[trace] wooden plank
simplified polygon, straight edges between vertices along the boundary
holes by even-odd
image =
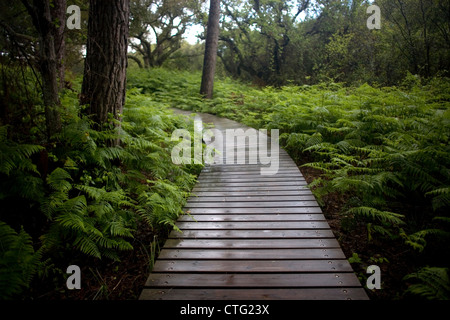
[[[285,201],[297,201],[299,200],[304,201],[304,200],[311,201],[315,201],[315,197],[311,194],[312,195],[306,195],[284,196],[228,196],[212,197],[214,196],[206,197],[190,197],[187,202],[241,202],[254,201],[262,202]]]
[[[199,176],[199,178],[203,178],[206,177],[210,178],[215,177],[226,177],[241,176],[245,177],[254,176],[261,176],[260,171],[261,170],[253,171],[248,170],[246,171],[229,171],[223,172],[219,171],[215,172],[202,171]],[[288,167],[286,168],[279,168],[278,172],[273,176],[280,177],[281,177],[293,175],[299,175],[301,174],[299,170],[297,169],[292,169]]]
[[[225,190],[236,192],[260,191],[282,191],[309,190],[306,185],[304,186],[293,185],[291,186],[267,185],[261,186],[235,186],[230,188],[206,186],[207,185],[198,185],[193,188],[192,193],[207,191],[218,192],[227,191]]]
[[[266,260],[270,259],[275,260],[295,260],[322,259],[346,259],[341,249],[336,248],[316,249],[248,249],[244,250],[224,249],[167,249],[163,248],[160,253],[157,259],[162,259],[205,260],[221,260]]]
[[[316,230],[310,229],[312,230],[185,230],[181,232],[173,231],[169,234],[169,238],[193,238],[200,239],[204,238],[241,239],[246,239],[250,238],[255,239],[267,239],[269,238],[274,239],[278,238],[283,239],[315,238],[334,238],[334,235],[331,230]]]
[[[230,158],[233,153],[236,157],[236,154],[244,155],[250,153],[257,156],[261,153],[264,156],[270,157],[272,156],[276,156],[280,159],[290,159],[289,156],[284,153],[280,152],[276,153],[275,149],[273,153],[269,146],[267,151],[263,153],[259,152],[261,151],[259,147],[257,146],[254,147],[250,146],[246,146],[242,144],[240,146],[228,147],[222,148],[224,149],[214,155],[218,157],[224,156],[224,159],[227,154],[229,154]]]
[[[272,287],[277,288],[325,287],[357,287],[361,285],[353,273],[292,273],[280,274],[276,273],[234,274],[204,274],[152,273],[149,277],[146,283],[146,287],[179,288],[193,288],[198,287],[221,288],[231,287],[232,288],[268,288]]]
[[[194,222],[196,221],[188,222],[181,221],[176,224],[181,230],[196,229],[203,229],[201,230],[211,229],[218,230],[216,229],[229,230],[243,230],[241,229],[250,230],[256,230],[258,229],[265,230],[284,229],[282,230],[299,229],[329,229],[330,227],[326,221],[287,221],[253,222],[246,221],[230,222]]]
[[[153,289],[144,289],[139,299],[142,300],[248,300],[246,301],[257,300],[369,300],[363,288],[351,288],[343,287],[341,288],[317,288],[273,289],[269,288],[255,289],[234,289],[230,288],[224,289],[196,289],[192,288],[186,289],[165,289],[161,288]]]
[[[210,189],[211,187],[214,188],[220,187],[222,190],[236,187],[236,188],[253,187],[262,187],[285,186],[306,186],[306,182],[304,181],[281,181],[279,182],[257,182],[251,183],[253,182],[237,183],[229,183],[225,182],[221,183],[222,182],[212,183],[208,183],[206,188]],[[204,186],[199,186],[204,188],[206,185]]]
[[[254,221],[252,222],[261,221],[324,221],[326,220],[323,214],[254,214],[236,215],[200,214],[194,215],[184,215],[179,218],[178,221],[183,221],[187,222],[191,221],[204,222],[210,222],[227,221],[231,222],[236,221]]]
[[[198,178],[209,177],[238,176],[238,175],[245,176],[261,176],[261,169],[263,168],[267,169],[271,166],[256,166],[247,170],[240,170],[239,167],[233,167],[229,165],[226,170],[204,170],[199,174]],[[285,165],[281,163],[279,167],[275,168],[276,172],[269,176],[286,176],[290,174],[292,175],[303,176],[298,168],[294,167],[290,165]],[[250,165],[239,165],[246,167]]]
[[[273,182],[295,182],[299,181],[301,182],[305,182],[304,178],[296,176],[285,177],[267,176],[262,176],[258,177],[242,177],[236,178],[232,177],[230,178],[226,177],[212,178],[204,178],[198,179],[198,183],[203,184],[209,184],[207,185],[218,183],[245,183],[252,182],[250,183]]]
[[[203,208],[185,208],[185,212],[189,214],[233,214],[237,215],[246,214],[297,214],[322,213],[321,207],[296,207],[272,208],[268,207],[262,208]]]
[[[261,172],[262,167],[263,168],[268,168],[271,166],[269,165],[249,165],[251,164],[243,165],[234,165],[228,164],[230,165],[221,165],[207,166],[201,171],[206,173],[210,172],[214,173],[215,172],[251,172],[256,173]],[[294,170],[292,169],[297,167],[296,166],[292,166],[288,165],[290,166],[279,167],[277,172],[281,173],[286,170]]]
[[[304,181],[297,180],[295,181],[283,181],[269,182],[271,181],[263,182],[241,182],[243,183],[235,182],[220,182],[210,183],[206,184],[207,188],[214,187],[220,187],[224,189],[228,188],[239,187],[257,187],[284,186],[305,186],[308,184]]]
[[[273,208],[288,207],[315,207],[319,206],[315,200],[308,201],[297,201],[275,202],[227,202],[226,204],[223,202],[187,202],[184,208],[220,208],[224,206],[231,208],[268,208],[275,207]]]
[[[279,190],[255,191],[237,192],[224,190],[220,192],[216,191],[203,191],[192,193],[191,197],[195,198],[196,197],[238,197],[261,196],[281,196],[304,195],[312,195],[312,192],[308,189],[303,189],[301,190],[291,190],[285,191]]]
[[[281,158],[277,159],[275,157],[267,161],[271,161],[263,164],[260,159],[258,154],[254,154],[250,155],[242,153],[237,156],[235,152],[234,157],[229,159],[225,153],[224,157],[219,156],[215,156],[215,157],[211,159],[212,163],[211,166],[222,166],[220,167],[228,166],[233,167],[241,165],[250,165],[264,167],[271,167],[275,168],[284,167],[292,167],[296,165],[293,161],[286,158],[284,159]]]
[[[276,260],[270,261],[248,260],[241,261],[231,260],[227,261],[209,260],[194,261],[188,260],[159,260],[154,264],[153,272],[178,272],[201,273],[205,273],[209,272],[214,273],[267,273],[272,272],[276,273],[321,272],[351,272],[353,271],[348,261],[344,260]]]
[[[164,248],[171,249],[178,249],[182,248],[191,249],[239,249],[265,249],[269,248],[273,249],[292,248],[302,249],[311,248],[340,248],[339,244],[336,239],[290,239],[289,241],[276,239],[264,240],[266,239],[247,239],[244,241],[239,241],[227,239],[168,239],[165,243]]]

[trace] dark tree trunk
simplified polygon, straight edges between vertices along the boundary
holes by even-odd
[[[104,125],[108,122],[108,113],[113,114],[116,119],[122,111],[125,100],[126,86],[127,50],[129,26],[129,0],[90,0],[87,48],[87,55],[86,57],[80,104],[89,106],[86,111],[91,116],[96,124],[96,129],[102,130]]]
[[[210,0],[210,5],[206,39],[202,79],[200,93],[206,98],[211,99],[213,95],[214,77],[216,64],[219,32],[220,4],[220,0]]]
[[[51,7],[52,14],[57,20],[58,22],[55,26],[55,53],[57,66],[58,78],[58,85],[59,91],[65,87],[65,67],[64,63],[65,49],[66,49],[65,45],[64,32],[66,24],[66,11],[67,7],[66,0],[59,0],[53,2],[54,4],[52,8]]]
[[[63,27],[65,23],[65,14],[66,0],[54,0],[51,5],[49,0],[34,0],[32,5],[25,0],[21,0],[31,16],[33,23],[39,34],[39,68],[42,78],[43,102],[44,101],[47,132],[48,138],[61,130],[61,121],[58,109],[60,105],[59,94],[61,72],[60,74],[61,62],[64,52],[64,44]],[[64,75],[64,70],[61,74]]]

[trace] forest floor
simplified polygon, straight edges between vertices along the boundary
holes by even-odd
[[[142,290],[150,272],[151,258],[151,245],[157,237],[159,243],[163,243],[164,237],[155,234],[151,228],[145,223],[140,223],[134,238],[131,242],[134,249],[130,251],[122,251],[119,257],[121,261],[114,261],[110,259],[96,259],[83,256],[74,257],[71,263],[79,266],[81,270],[81,290],[70,290],[66,288],[65,282],[61,279],[63,275],[56,275],[54,282],[39,283],[33,287],[38,289],[31,293],[33,297],[27,297],[32,300],[90,300],[137,300]]]
[[[361,262],[353,262],[352,266],[362,285],[365,287],[367,278],[371,275],[366,273],[368,265],[376,265],[380,267],[381,271],[381,290],[374,289],[370,291],[366,289],[370,299],[379,300],[394,300],[401,299],[401,294],[406,288],[406,283],[402,281],[403,275],[413,272],[414,268],[408,261],[412,261],[410,255],[411,250],[403,244],[401,240],[395,241],[392,240],[388,243],[382,243],[376,240],[368,241],[368,235],[367,228],[362,225],[353,225],[347,228],[343,219],[341,213],[346,201],[344,196],[331,193],[322,197],[322,210],[347,259],[351,258],[356,253]],[[310,183],[320,176],[320,171],[311,168],[303,167],[300,169],[307,182]],[[381,252],[379,248],[383,248]]]

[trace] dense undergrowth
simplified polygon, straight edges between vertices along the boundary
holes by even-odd
[[[163,103],[156,102],[131,88],[128,92],[121,125],[102,132],[94,131],[91,121],[81,114],[77,101],[76,91],[67,91],[63,97],[63,130],[49,142],[39,144],[39,127],[42,123],[38,116],[33,119],[34,123],[27,128],[8,125],[0,127],[0,299],[35,299],[41,296],[62,297],[69,291],[65,288],[66,268],[72,264],[78,264],[86,270],[90,267],[96,277],[99,273],[96,267],[102,261],[118,261],[124,252],[140,249],[146,252],[148,265],[156,253],[157,243],[137,243],[135,239],[143,225],[153,236],[152,241],[165,234],[173,226],[196,179],[200,166],[177,166],[171,162],[171,132],[177,128],[192,128],[187,120],[170,112]],[[113,147],[110,141],[118,139],[122,142]],[[23,118],[25,125],[31,121],[30,117]],[[60,295],[43,291],[61,291]]]
[[[403,298],[416,296],[432,299],[450,299],[450,287],[448,268],[450,225],[449,209],[450,205],[450,83],[449,79],[431,79],[426,81],[409,74],[399,87],[374,87],[366,84],[359,87],[348,87],[335,83],[327,83],[310,86],[293,86],[256,88],[230,79],[215,82],[215,99],[205,102],[197,93],[200,75],[156,69],[151,71],[133,72],[129,80],[131,86],[141,89],[142,93],[151,95],[156,101],[163,101],[170,106],[200,112],[207,112],[239,121],[256,128],[279,129],[281,144],[300,165],[320,173],[310,185],[320,202],[332,195],[339,200],[339,218],[341,228],[348,238],[358,230],[364,234],[363,245],[354,246],[370,252],[353,252],[351,260],[362,281],[366,280],[365,268],[370,264],[380,264],[384,273],[397,278],[383,283],[383,287],[390,286],[388,296],[373,291],[373,297]]]

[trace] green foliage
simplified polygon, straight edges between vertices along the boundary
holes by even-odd
[[[133,237],[137,214],[157,230],[159,226],[172,225],[182,211],[182,207],[190,189],[195,181],[195,177],[171,162],[170,153],[170,134],[182,121],[141,95],[136,91],[130,90],[121,128],[122,132],[108,131],[98,132],[91,129],[89,123],[84,119],[80,119],[65,127],[59,137],[61,146],[52,151],[61,165],[47,176],[46,183],[52,191],[43,203],[42,210],[54,223],[48,234],[44,236],[44,245],[48,250],[62,246],[68,240],[77,249],[86,254],[99,258],[104,256],[118,260],[117,251],[133,249],[128,239]],[[120,138],[121,146],[108,146],[107,141]]]
[[[428,300],[450,300],[450,281],[448,272],[448,268],[424,267],[416,272],[408,275],[404,277],[404,280],[413,283],[408,288],[404,294],[409,294],[422,297]]]
[[[423,77],[427,78],[440,75],[448,76],[449,64],[447,13],[450,5],[443,1],[403,0],[394,1],[386,0],[369,1],[365,0],[342,1],[334,0],[322,0],[314,1],[298,0],[258,1],[224,0],[221,24],[221,32],[218,52],[227,73],[237,78],[277,86],[291,84],[318,84],[323,81],[328,82],[340,82],[357,86],[364,83],[390,85],[402,84],[407,91]],[[366,21],[370,17],[365,10],[373,3],[380,7],[382,14],[382,25],[380,30],[368,30]],[[421,76],[410,77],[405,81],[401,81],[408,73]]]
[[[39,270],[42,265],[41,261],[42,251],[34,251],[31,236],[22,229],[18,233],[5,223],[0,220],[0,300],[10,299],[23,290],[21,289],[28,287],[33,277]]]
[[[354,252],[350,258],[348,259],[349,263],[354,264],[352,263],[357,264],[361,264],[362,262],[362,260],[357,253]]]
[[[183,117],[174,115],[164,104],[157,102],[137,90],[129,90],[121,127],[100,132],[93,130],[91,120],[78,116],[79,108],[75,105],[70,93],[61,100],[68,104],[64,118],[65,124],[52,145],[42,146],[14,142],[9,138],[6,126],[0,127],[0,198],[2,209],[1,218],[15,225],[23,221],[25,227],[17,236],[7,224],[2,223],[2,254],[0,261],[2,265],[1,293],[12,297],[20,293],[30,282],[42,257],[48,258],[80,254],[100,259],[106,258],[118,260],[121,251],[133,250],[132,241],[140,220],[147,222],[156,235],[172,227],[180,214],[201,166],[181,166],[173,164],[171,159],[172,133],[176,128],[187,128],[191,125]],[[23,230],[31,230],[36,242],[41,246],[35,254],[29,235]],[[19,219],[12,214],[18,201],[22,207]],[[121,140],[120,145],[111,146],[110,141]],[[38,224],[46,226],[41,230],[35,229]]]

